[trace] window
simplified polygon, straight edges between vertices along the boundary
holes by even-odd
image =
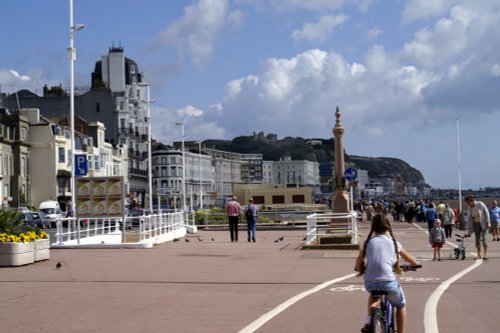
[[[94,170],[99,171],[100,169],[100,160],[98,156],[95,156],[93,157],[94,161]]]
[[[88,158],[88,168],[89,172],[90,170],[94,170],[94,159],[93,155],[89,155]]]
[[[263,196],[253,196],[252,199],[253,197],[254,204],[259,205],[265,204],[265,197]]]
[[[285,203],[284,196],[282,195],[276,195],[272,197],[272,203],[275,204],[283,204]]]
[[[305,196],[303,195],[292,195],[292,203],[305,203]]]
[[[25,127],[20,127],[20,141],[25,141],[27,138],[27,128]]]
[[[23,156],[21,158],[21,168],[20,173],[21,177],[25,177],[26,175],[26,158],[27,157]]]
[[[65,148],[63,147],[58,147],[58,162],[61,163],[65,163]]]

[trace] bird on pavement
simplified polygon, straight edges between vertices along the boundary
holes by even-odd
[[[214,238],[212,238],[211,241],[214,241]]]
[[[185,238],[185,242],[190,242],[189,239]]]
[[[284,240],[284,236],[281,237],[277,240],[282,241]]]
[[[273,241],[276,243],[279,242],[279,239],[277,239]]]
[[[58,262],[56,265],[56,269],[60,269],[62,266],[61,262]]]
[[[198,238],[197,236],[198,241],[203,241],[203,239],[202,238],[198,236]]]
[[[178,242],[180,240],[178,238],[174,238],[173,240],[174,242]]]
[[[307,237],[305,237],[301,240],[303,241],[306,241]]]

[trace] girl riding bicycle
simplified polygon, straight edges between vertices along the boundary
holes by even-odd
[[[392,305],[396,308],[396,316],[397,332],[404,333],[406,316],[405,298],[404,293],[394,273],[401,274],[402,272],[399,262],[399,258],[401,257],[412,266],[419,266],[416,261],[401,245],[395,238],[392,231],[391,220],[388,215],[376,214],[372,219],[371,230],[356,260],[355,269],[358,273],[358,277],[364,275],[364,281],[365,289],[369,292],[376,290],[388,292],[387,296]],[[368,301],[368,313],[367,322],[360,332],[371,332],[371,310],[378,306],[378,300],[370,294]]]

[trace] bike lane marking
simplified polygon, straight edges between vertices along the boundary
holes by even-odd
[[[336,283],[356,276],[356,272],[336,279],[325,282],[313,288],[296,295],[290,298],[273,309],[269,311],[239,331],[238,333],[253,333],[263,325],[277,315],[300,300],[331,285]]]
[[[429,298],[426,303],[424,310],[424,329],[425,333],[437,333],[439,332],[437,320],[437,307],[439,300],[441,296],[449,287],[453,283],[460,278],[467,274],[481,265],[482,260],[476,260],[474,264],[456,274],[447,280],[441,283],[431,294]]]

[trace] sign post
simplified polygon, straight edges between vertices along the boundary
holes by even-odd
[[[353,183],[357,178],[357,170],[353,168],[347,168],[344,173],[344,177],[349,181],[350,195],[350,210],[352,211],[354,210],[353,203]]]

